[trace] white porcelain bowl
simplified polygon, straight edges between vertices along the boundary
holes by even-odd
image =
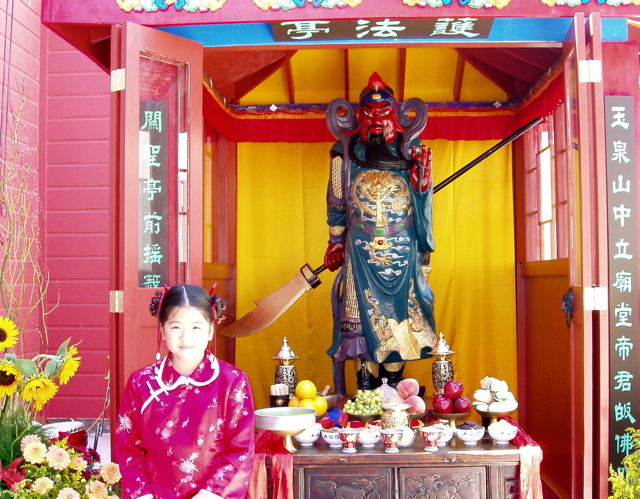
[[[299,434],[292,437],[299,442],[301,446],[307,447],[312,446],[315,441],[319,438],[321,433],[322,427],[320,423],[316,423]]]
[[[338,428],[331,428],[329,429],[322,429],[321,434],[323,439],[330,447],[337,448],[342,448],[342,442],[339,435]]]
[[[462,429],[458,428],[456,432],[457,438],[463,441],[465,445],[476,445],[479,440],[483,437],[485,432],[485,428],[483,427],[479,429]]]
[[[509,443],[516,436],[518,429],[516,426],[512,425],[506,421],[500,420],[500,421],[493,423],[489,425],[488,430],[489,434],[494,441],[498,444],[504,445]]]
[[[362,447],[368,448],[372,447],[381,440],[380,430],[377,428],[368,427],[370,428],[363,428],[360,433],[359,442]]]
[[[452,428],[449,423],[445,424],[438,423],[431,425],[433,426],[442,429],[442,436],[438,439],[437,444],[439,446],[445,446],[452,438],[454,434],[454,430]]]

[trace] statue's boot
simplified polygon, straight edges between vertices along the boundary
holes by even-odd
[[[378,378],[379,369],[379,365],[375,363],[357,358],[356,360],[356,373],[358,389],[365,390],[372,390],[381,385]]]
[[[398,383],[403,379],[403,372],[405,365],[405,361],[400,362],[386,363],[381,364],[380,369],[380,374],[381,378],[387,378],[387,384],[393,387],[393,388],[397,388]]]

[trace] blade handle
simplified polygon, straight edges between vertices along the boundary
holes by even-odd
[[[320,279],[317,276],[326,269],[325,265],[322,265],[313,271],[309,265],[310,264],[305,264],[300,270],[303,276],[307,281],[311,287],[313,289],[319,286],[321,283]]]

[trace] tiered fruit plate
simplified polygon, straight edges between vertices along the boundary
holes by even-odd
[[[510,415],[514,411],[496,412],[483,411],[475,409],[478,414],[484,419],[489,420],[487,427],[493,423],[497,422],[498,420]]]

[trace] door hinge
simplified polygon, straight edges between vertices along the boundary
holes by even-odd
[[[594,286],[592,287],[585,287],[584,290],[583,297],[584,309],[592,311],[604,311],[608,309],[608,297],[607,288]]]
[[[109,313],[124,313],[124,291],[120,290],[113,290],[109,292]]]
[[[121,68],[111,71],[111,92],[115,92],[120,91],[125,89],[126,72],[125,68]]]
[[[578,60],[578,78],[580,83],[597,83],[602,82],[602,60]]]

